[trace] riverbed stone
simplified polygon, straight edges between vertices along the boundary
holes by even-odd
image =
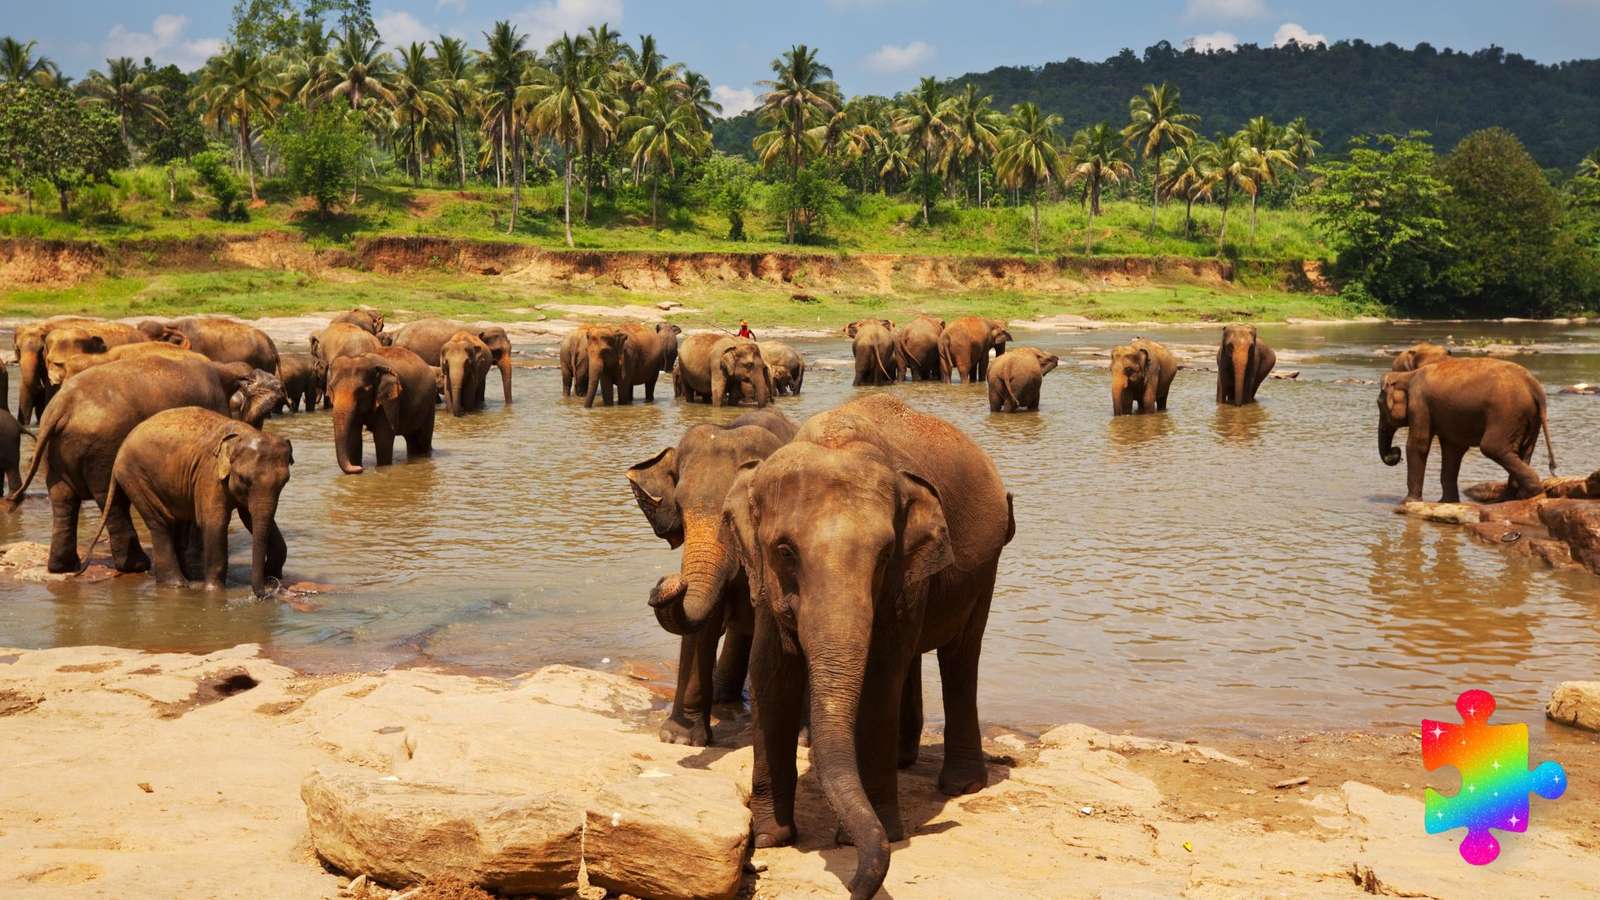
[[[352,876],[364,874],[385,885],[401,888],[430,879],[450,878],[508,894],[558,894],[576,891],[582,851],[583,804],[558,792],[516,795],[455,785],[415,783],[362,771],[344,772],[317,769],[303,781],[301,789],[313,849],[329,865]]]
[[[1420,501],[1407,501],[1395,510],[1400,514],[1435,522],[1466,525],[1478,523],[1481,519],[1479,508],[1470,504],[1458,503],[1436,503]]]
[[[599,791],[587,806],[584,848],[588,881],[612,892],[670,900],[717,900],[734,897],[740,884],[751,820],[744,793],[733,780],[716,774],[689,769],[646,768],[638,777],[613,784]]]
[[[1600,574],[1600,502],[1581,500],[1564,499],[1548,501],[1539,508],[1540,519],[1552,536],[1566,543],[1570,550],[1573,560],[1582,564],[1591,571]]]
[[[1570,681],[1559,684],[1555,689],[1547,705],[1547,717],[1554,721],[1592,731],[1600,731],[1600,681]]]

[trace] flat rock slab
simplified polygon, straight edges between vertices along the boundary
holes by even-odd
[[[739,888],[751,821],[745,798],[733,781],[710,773],[685,770],[645,769],[639,777],[604,788],[588,803],[584,855],[589,882],[613,892],[669,900],[716,900],[733,897]]]
[[[1395,509],[1397,513],[1436,522],[1465,525],[1478,523],[1482,519],[1479,508],[1470,504],[1456,503],[1434,503],[1419,501],[1407,501]]]
[[[1555,721],[1592,731],[1600,731],[1600,681],[1572,681],[1559,684],[1555,689],[1547,705],[1547,717]]]
[[[451,785],[409,783],[392,776],[377,776],[369,772],[332,773],[319,769],[306,778],[301,787],[313,849],[330,865],[353,876],[364,874],[384,885],[409,886],[431,879],[448,878],[509,894],[565,894],[577,890],[583,843],[583,808],[580,802],[558,793],[518,796]]]

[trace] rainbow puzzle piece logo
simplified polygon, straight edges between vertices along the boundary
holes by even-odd
[[[1422,752],[1425,769],[1432,771],[1451,765],[1461,773],[1461,789],[1449,798],[1429,787],[1425,796],[1426,831],[1429,835],[1463,827],[1469,830],[1460,845],[1460,856],[1473,865],[1487,865],[1499,856],[1500,846],[1490,829],[1525,833],[1528,827],[1530,792],[1551,800],[1561,797],[1566,787],[1566,774],[1560,764],[1549,760],[1530,771],[1528,767],[1529,739],[1526,724],[1491,725],[1487,722],[1497,703],[1488,691],[1469,690],[1460,695],[1455,706],[1463,720],[1461,726],[1425,719],[1422,724]]]

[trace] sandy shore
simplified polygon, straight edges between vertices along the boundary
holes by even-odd
[[[360,773],[394,783],[451,783],[488,791],[536,793],[556,787],[582,795],[633,778],[714,777],[745,784],[751,760],[743,714],[720,726],[739,746],[698,749],[661,745],[653,735],[661,699],[638,680],[558,666],[506,681],[416,670],[334,677],[297,675],[247,645],[203,656],[82,647],[33,651],[0,649],[0,746],[5,748],[6,776],[0,784],[0,892],[9,897],[337,897],[349,879],[323,868],[311,847],[299,786],[312,770]],[[979,794],[948,800],[933,789],[942,749],[936,734],[900,783],[910,839],[895,846],[885,894],[896,899],[990,896],[1354,896],[1364,892],[1419,896],[1577,896],[1591,890],[1600,841],[1591,801],[1600,787],[1600,751],[1593,743],[1563,749],[1571,784],[1562,802],[1535,801],[1531,833],[1506,837],[1499,862],[1477,870],[1457,858],[1458,835],[1425,836],[1422,826],[1422,771],[1413,734],[1319,734],[1202,745],[1115,736],[1069,724],[1030,739],[1000,729],[990,732],[991,785]],[[801,777],[799,847],[756,851],[739,893],[753,897],[842,896],[855,853],[833,846],[834,820],[812,778]]]

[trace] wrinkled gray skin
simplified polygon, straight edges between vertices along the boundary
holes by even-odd
[[[695,334],[681,342],[674,374],[674,394],[691,401],[708,402],[714,406],[720,406],[727,400],[737,403],[744,399],[752,399],[758,407],[766,406],[771,400],[773,393],[771,374],[756,341],[715,334]]]
[[[794,439],[754,467],[742,469],[725,499],[723,518],[751,587],[756,617],[750,672],[757,732],[751,806],[757,848],[795,841],[796,741],[809,706],[811,769],[859,856],[850,897],[861,900],[875,896],[889,868],[889,842],[904,839],[896,770],[916,762],[922,724],[920,654],[937,649],[946,715],[945,754],[938,786],[950,797],[979,790],[988,781],[976,706],[979,656],[1001,550],[1014,534],[1010,498],[989,455],[948,422],[915,412],[889,393],[873,393],[808,419]]]
[[[914,381],[944,381],[940,359],[940,340],[946,324],[944,320],[921,314],[910,323],[899,329],[896,333],[907,379]]]
[[[1275,365],[1276,357],[1274,351],[1260,339],[1256,325],[1227,325],[1224,330],[1217,358],[1218,375],[1217,386],[1217,403],[1239,406],[1253,403],[1260,385],[1265,381]]]
[[[993,412],[1012,412],[1038,409],[1043,377],[1059,365],[1059,357],[1033,348],[1024,347],[1012,350],[991,362],[987,375],[990,407]]]
[[[20,446],[21,436],[25,433],[33,436],[31,432],[22,427],[8,409],[0,406],[0,486],[9,491],[16,491],[21,489],[23,483],[20,470]]]
[[[629,469],[627,475],[633,494],[653,531],[673,548],[683,548],[680,570],[659,580],[649,601],[663,627],[681,636],[677,684],[671,711],[660,729],[662,741],[701,747],[712,743],[711,707],[713,702],[740,702],[748,664],[752,616],[747,583],[720,519],[726,493],[741,467],[763,459],[792,438],[797,426],[780,412],[770,408],[745,413],[726,426],[704,424],[691,427],[675,447],[669,447]],[[726,634],[721,659],[717,660],[718,638]],[[686,621],[707,622],[706,627],[690,630]]]
[[[771,373],[774,393],[775,396],[786,393],[797,396],[802,389],[806,367],[803,356],[787,344],[777,341],[761,341],[758,345]]]
[[[901,366],[900,352],[893,325],[889,319],[877,320],[863,320],[849,324],[844,331],[852,340],[852,350],[854,358],[854,375],[853,386],[894,384],[900,380]]]
[[[362,429],[372,432],[378,466],[392,465],[394,440],[398,436],[406,439],[408,458],[431,454],[437,399],[436,370],[411,351],[400,347],[381,347],[375,351],[357,356],[340,356],[330,363],[328,379],[336,459],[344,474],[362,474]]]

